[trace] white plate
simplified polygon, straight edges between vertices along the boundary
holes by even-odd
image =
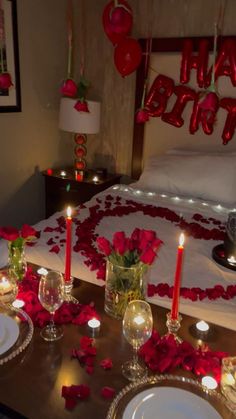
[[[210,419],[221,419],[221,417],[217,411],[207,401],[196,395],[188,391],[172,387],[153,387],[152,389],[148,389],[141,392],[131,399],[124,411],[123,415],[123,419],[152,419],[156,418],[165,419],[201,419],[205,418]]]
[[[19,327],[16,321],[10,317],[4,314],[0,314],[0,355],[1,355],[6,352],[14,345],[17,340],[19,336]]]

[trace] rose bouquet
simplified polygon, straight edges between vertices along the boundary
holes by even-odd
[[[103,252],[107,257],[106,279],[105,302],[105,308],[106,312],[117,318],[122,318],[126,307],[129,301],[136,299],[145,299],[146,287],[145,274],[148,268],[153,262],[156,256],[162,241],[157,237],[155,232],[150,230],[144,230],[136,228],[133,232],[130,237],[126,237],[125,232],[115,232],[112,242],[104,237],[98,237],[97,242],[99,250]]]
[[[0,237],[8,241],[9,259],[9,271],[15,275],[17,279],[22,280],[26,269],[26,263],[25,259],[24,250],[25,244],[29,242],[36,237],[37,232],[34,228],[26,224],[24,224],[20,230],[13,227],[0,227]]]

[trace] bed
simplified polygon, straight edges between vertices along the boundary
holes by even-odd
[[[96,236],[104,236],[110,240],[116,231],[124,231],[128,236],[136,228],[155,230],[158,236],[163,242],[157,258],[149,271],[149,302],[171,308],[170,289],[174,280],[178,240],[181,230],[186,233],[185,255],[182,278],[182,287],[179,311],[236,331],[236,276],[234,271],[217,264],[212,258],[212,248],[223,242],[225,234],[225,226],[229,213],[236,211],[235,181],[236,177],[236,155],[234,145],[230,147],[229,152],[222,153],[211,144],[211,150],[206,150],[200,146],[193,149],[183,149],[189,140],[185,131],[186,139],[181,144],[182,150],[171,148],[169,141],[164,150],[162,142],[161,148],[153,150],[146,146],[144,154],[144,128],[135,124],[132,167],[134,176],[137,180],[129,185],[115,185],[93,197],[89,202],[74,209],[73,218],[73,231],[72,276],[104,287],[104,280],[99,278],[104,275],[105,260],[96,245]],[[27,260],[38,265],[64,272],[65,240],[65,212],[58,212],[49,218],[40,222],[35,227],[42,234],[33,246],[27,247],[26,252]],[[136,107],[140,97],[140,82],[142,86],[143,67],[141,66],[137,79]],[[7,259],[7,248],[5,243],[1,242],[0,261],[3,266]]]

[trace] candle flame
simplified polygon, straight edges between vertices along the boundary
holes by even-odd
[[[71,207],[69,205],[67,208],[67,217],[71,217],[72,211]]]
[[[185,237],[183,233],[181,233],[179,239],[179,246],[183,246],[184,245]]]

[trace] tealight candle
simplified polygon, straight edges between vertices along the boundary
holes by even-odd
[[[94,176],[93,179],[94,184],[95,183],[99,182],[99,180],[98,176]]]
[[[22,308],[24,305],[25,304],[23,300],[17,299],[12,303],[12,305],[13,307],[18,308]]]
[[[211,390],[212,390],[216,389],[218,385],[216,380],[212,377],[210,376],[206,376],[202,378],[202,385],[206,387]]]
[[[65,177],[66,176],[66,172],[62,170],[60,173],[61,177]]]
[[[227,257],[227,261],[228,261],[230,265],[236,265],[236,259],[233,255],[231,256],[228,258]]]
[[[203,321],[199,321],[196,325],[196,328],[201,332],[207,332],[209,330],[209,326],[206,322],[202,320]]]
[[[94,330],[94,329],[98,329],[99,328],[101,323],[98,319],[94,318],[90,319],[88,322],[88,326]]]
[[[18,291],[18,287],[15,280],[12,278],[7,279],[9,278],[4,274],[6,273],[1,273],[0,278],[0,302],[6,304],[11,303],[14,301]]]
[[[47,275],[48,271],[46,268],[41,267],[41,268],[38,269],[37,272],[39,275]]]

